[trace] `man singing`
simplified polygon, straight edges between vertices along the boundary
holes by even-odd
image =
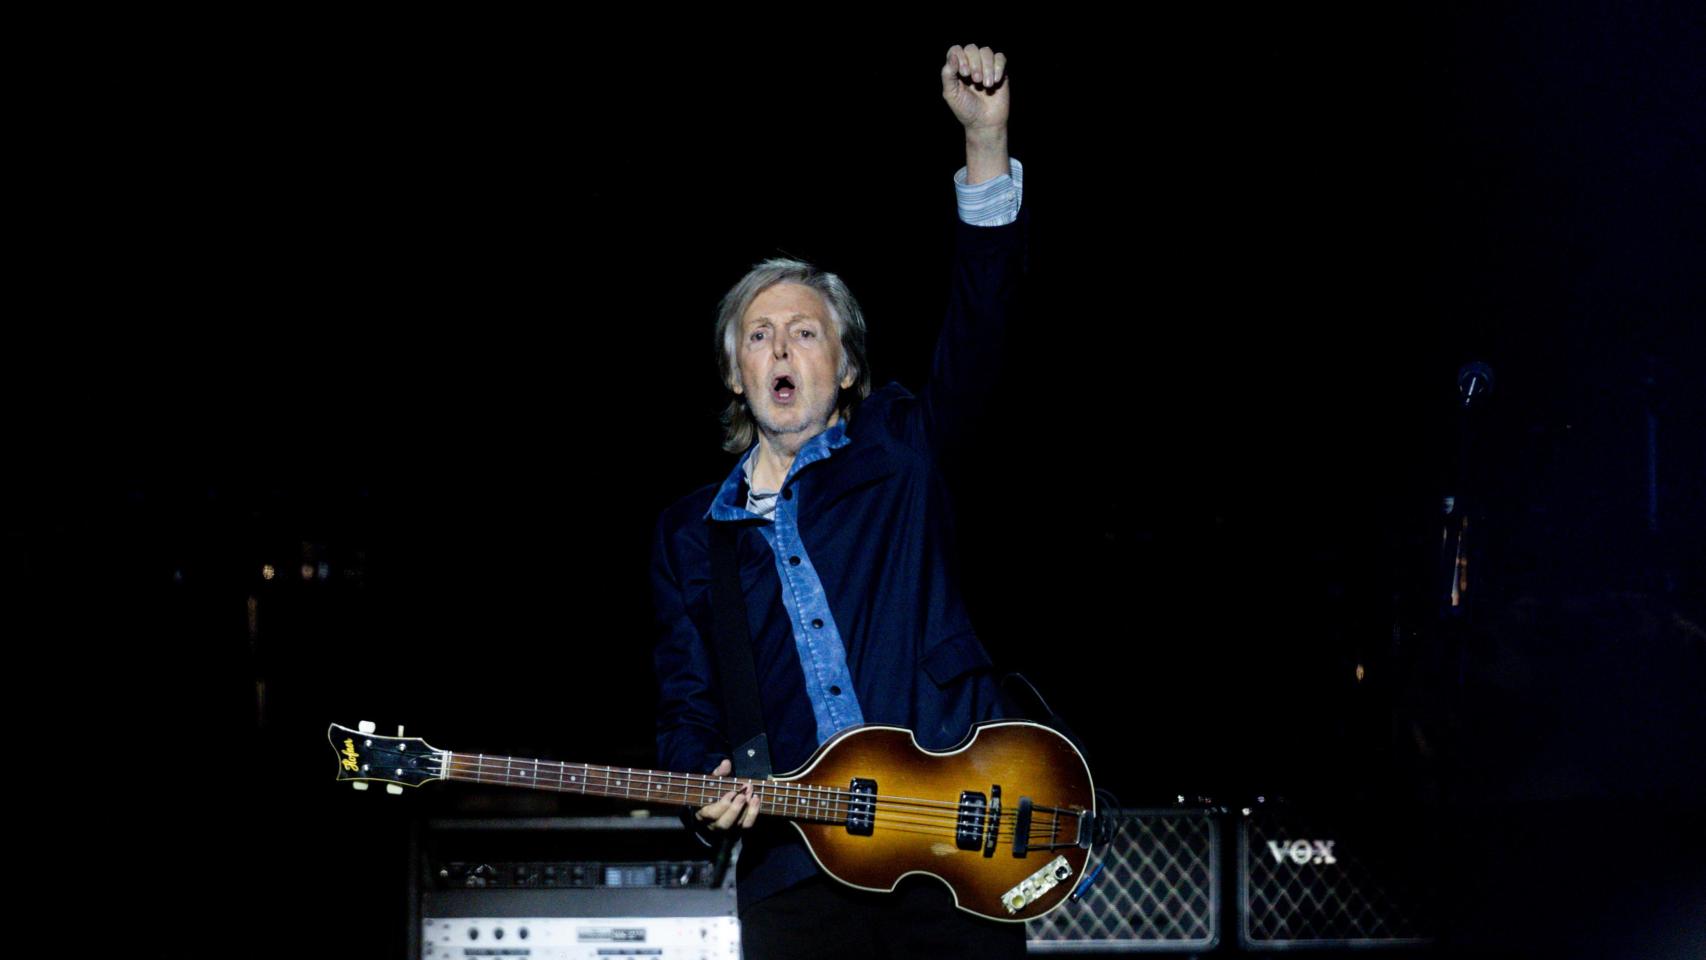
[[[726,478],[672,505],[659,520],[652,569],[659,633],[654,655],[661,692],[658,737],[660,761],[671,770],[727,775],[731,750],[713,651],[712,530],[731,530],[765,730],[775,771],[794,770],[837,731],[866,722],[907,727],[925,749],[945,749],[962,741],[974,723],[999,715],[997,687],[989,659],[968,618],[955,566],[949,503],[940,468],[957,456],[994,385],[1023,270],[1022,169],[1006,152],[1010,97],[1005,56],[989,48],[950,47],[941,70],[942,95],[965,134],[966,166],[955,178],[959,209],[951,297],[927,382],[916,395],[895,384],[871,390],[862,312],[840,278],[799,261],[773,260],[758,265],[723,297],[716,329],[719,370],[731,393],[725,448],[742,455]],[[887,895],[856,890],[823,875],[793,829],[775,818],[757,819],[765,798],[734,790],[695,812],[703,832],[743,831],[738,887],[744,950],[749,960],[777,957],[1022,957],[1024,925],[990,920],[954,909],[951,891],[934,879],[915,876]]]

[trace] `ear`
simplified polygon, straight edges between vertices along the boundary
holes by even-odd
[[[847,389],[851,388],[855,381],[857,376],[857,372],[854,368],[849,367],[841,380],[840,385],[841,389]]]

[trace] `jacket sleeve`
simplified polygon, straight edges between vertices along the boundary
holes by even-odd
[[[947,311],[934,351],[930,378],[920,396],[917,423],[923,434],[919,438],[939,455],[957,452],[975,426],[978,414],[988,406],[1000,377],[1009,331],[1017,318],[1026,263],[1027,211],[1021,207],[1016,222],[1000,226],[977,226],[956,222],[955,249]]]

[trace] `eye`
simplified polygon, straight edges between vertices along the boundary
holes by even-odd
[[[765,333],[764,329],[755,329],[749,336],[750,341],[759,341],[764,339]]]

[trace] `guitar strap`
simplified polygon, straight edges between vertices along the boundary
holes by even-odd
[[[1014,672],[1002,676],[1000,684],[1003,705],[1009,714],[1031,720],[1053,729],[1070,740],[1087,760],[1090,753],[1082,740],[1060,714],[1056,713],[1033,683],[1022,673]],[[1027,696],[1021,697],[1014,691],[1021,691]]]
[[[735,541],[739,528],[733,523],[709,523],[709,552],[712,571],[711,593],[714,629],[714,645],[724,699],[724,717],[733,750],[731,761],[734,774],[739,777],[761,779],[771,776],[771,757],[759,707],[758,685],[752,652],[751,633],[739,577]]]

